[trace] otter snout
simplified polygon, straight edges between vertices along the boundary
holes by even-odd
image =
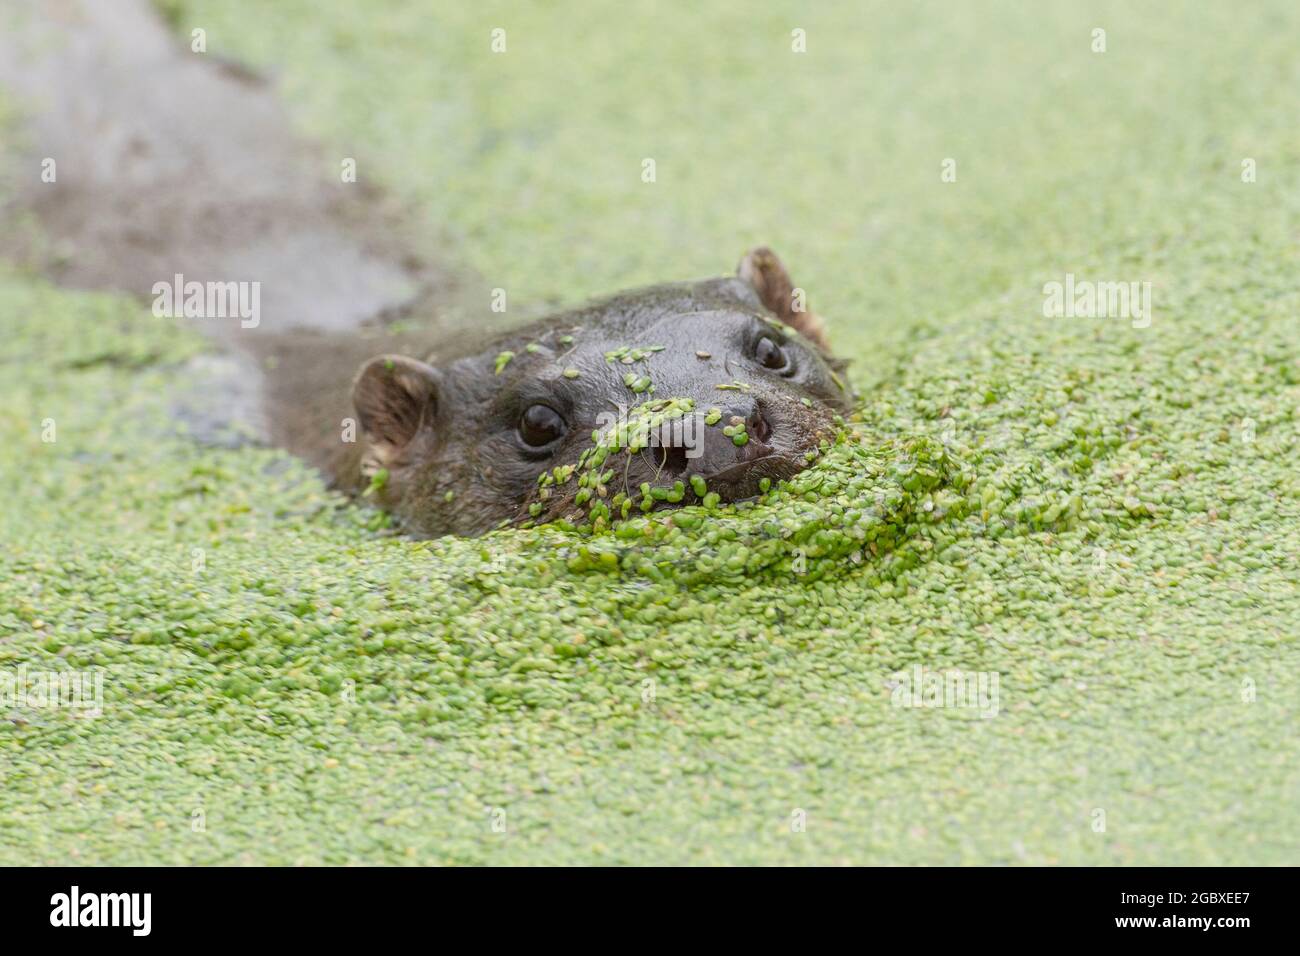
[[[652,447],[642,450],[642,467],[648,467],[657,481],[684,480],[690,485],[692,476],[702,478],[710,490],[715,491],[726,501],[758,495],[761,478],[777,479],[791,476],[799,468],[794,462],[778,457],[773,443],[776,432],[772,417],[758,400],[731,403],[720,408],[720,416],[699,412],[678,426],[661,428]]]

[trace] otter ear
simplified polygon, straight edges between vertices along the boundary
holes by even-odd
[[[365,464],[373,468],[385,467],[399,454],[407,448],[425,424],[431,422],[436,409],[439,386],[439,374],[436,369],[420,361],[399,355],[385,355],[371,360],[358,373],[353,386],[353,402],[362,428],[369,443]]]
[[[752,288],[763,305],[779,319],[824,350],[830,350],[823,321],[807,309],[803,291],[794,286],[782,262],[772,250],[766,247],[757,247],[746,254],[737,268],[737,276]]]

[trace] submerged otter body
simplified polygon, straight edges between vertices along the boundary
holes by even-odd
[[[440,364],[391,353],[366,362],[354,381],[352,397],[362,434],[353,454],[334,456],[337,483],[354,492],[365,490],[413,536],[478,535],[506,523],[582,517],[584,505],[598,516],[610,516],[610,506],[648,510],[699,501],[708,493],[728,502],[758,495],[765,484],[789,477],[808,464],[806,455],[833,433],[834,417],[849,408],[849,394],[827,351],[819,320],[806,310],[776,256],[764,248],[747,255],[736,276],[638,289],[545,318],[498,338],[475,354]]]

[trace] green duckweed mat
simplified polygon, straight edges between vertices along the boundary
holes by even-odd
[[[852,437],[759,505],[589,537],[546,528],[420,543],[383,535],[373,513],[329,494],[311,471],[274,451],[200,449],[175,427],[168,398],[204,340],[122,297],[62,292],[23,274],[0,273],[0,673],[102,673],[102,715],[0,702],[0,863],[964,863],[1187,864],[1295,862],[1300,841],[1300,239],[1300,129],[1295,122],[1300,14],[1293,5],[910,5],[506,6],[181,0],[165,4],[178,32],[204,26],[211,49],[274,68],[301,127],[389,190],[456,250],[465,273],[533,308],[647,282],[723,271],[752,243],[776,247],[827,322],[865,400]],[[1044,317],[1044,285],[1076,278],[1151,283],[1151,319]],[[898,706],[916,671],[997,678],[995,706]],[[806,30],[807,53],[790,52],[794,28]],[[496,27],[506,29],[507,53],[489,50]]]

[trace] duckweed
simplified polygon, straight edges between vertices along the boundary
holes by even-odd
[[[362,495],[367,497],[374,495],[380,492],[386,487],[389,476],[388,469],[380,468],[372,475],[369,483]]]
[[[0,861],[19,864],[530,863],[1268,864],[1293,862],[1300,835],[1295,789],[1300,663],[1296,554],[1300,554],[1300,364],[1295,333],[1299,162],[1291,117],[1298,11],[1280,2],[1252,20],[1226,4],[1177,13],[1137,4],[1108,11],[1109,52],[1092,55],[1075,10],[1051,5],[956,5],[918,32],[912,8],[881,6],[866,36],[853,9],[828,3],[808,12],[809,57],[779,55],[788,10],[701,5],[696,28],[662,32],[650,7],[581,8],[592,29],[574,34],[574,10],[510,8],[508,58],[486,53],[481,9],[395,0],[379,16],[347,17],[308,1],[186,0],[177,10],[243,55],[282,69],[294,119],[328,143],[366,142],[376,176],[429,222],[455,230],[471,269],[563,301],[729,265],[743,234],[774,244],[811,292],[864,404],[812,467],[756,502],[726,506],[706,489],[681,508],[651,510],[606,483],[610,527],[566,530],[558,521],[472,540],[407,541],[276,451],[196,446],[169,404],[203,342],[126,299],[58,292],[25,278],[0,274],[0,482],[0,670],[103,669],[103,715],[0,705]],[[1153,281],[1154,321],[1043,318],[1041,285],[1069,270],[1105,279]],[[1000,677],[998,714],[895,705],[915,667]],[[662,131],[674,173],[647,189],[603,143],[635,143],[647,127]],[[779,155],[736,180],[735,156],[765,154],[773,128],[797,128],[812,102],[844,135],[788,137]],[[617,61],[618,71],[552,96],[550,38],[562,37],[576,76]],[[872,37],[888,37],[867,84],[827,84],[826,64],[852,63]],[[968,96],[920,79],[995,47],[997,63],[965,73]],[[713,64],[723,32],[733,53],[725,83],[661,64]],[[764,84],[766,123],[731,108],[743,84]],[[495,135],[486,139],[474,93],[488,82]],[[391,76],[395,64],[418,82],[376,88],[357,78]],[[940,183],[937,156],[959,157],[960,182]],[[448,108],[426,146],[431,89]],[[709,142],[676,116],[710,115]],[[903,170],[878,184],[851,174],[869,168]],[[534,184],[526,204],[501,201],[516,183]],[[1241,158],[1259,161],[1259,182],[1241,180]],[[1016,156],[1014,177],[989,159]]]
[[[666,346],[658,345],[652,345],[644,347],[636,347],[624,346],[605,352],[605,358],[608,363],[620,362],[627,365],[646,360],[654,354],[664,350]]]

